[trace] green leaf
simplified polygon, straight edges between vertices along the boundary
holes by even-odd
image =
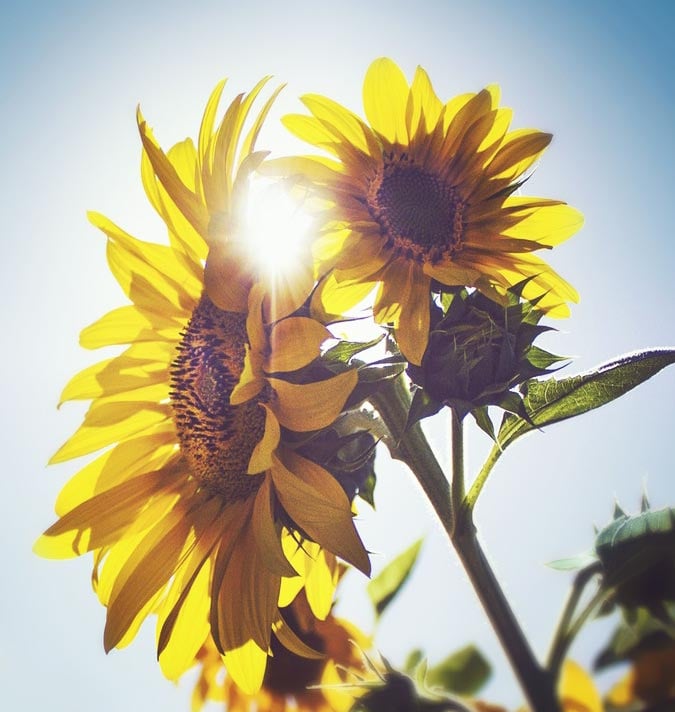
[[[376,485],[376,474],[374,470],[371,470],[365,480],[363,484],[359,487],[358,496],[370,505],[375,510],[374,494]]]
[[[675,362],[675,349],[653,349],[632,353],[608,362],[590,371],[563,379],[530,380],[523,384],[524,405],[531,422],[518,416],[505,414],[498,436],[498,441],[503,449],[521,436],[537,427],[548,425],[579,415],[608,403],[645,381],[667,366]]]
[[[404,672],[410,674],[414,672],[424,658],[424,651],[418,648],[414,648],[408,655],[404,664]]]
[[[443,406],[443,403],[436,401],[422,388],[415,388],[412,398],[405,427],[405,431],[412,427],[415,423],[427,417],[434,415],[440,411]]]
[[[423,540],[419,539],[391,562],[373,579],[369,583],[367,587],[368,594],[375,608],[378,618],[399,592],[401,588],[407,580],[416,562]]]
[[[477,648],[472,643],[452,654],[439,664],[430,668],[427,673],[426,682],[430,688],[437,687],[454,694],[471,696],[478,692],[488,679],[491,673],[491,666]]]
[[[385,333],[368,342],[357,342],[339,341],[336,345],[325,351],[322,358],[332,361],[336,361],[347,364],[352,357],[366,350],[375,346],[381,342],[385,335]]]
[[[565,558],[552,561],[547,563],[547,566],[556,570],[563,571],[569,571],[581,569],[597,562],[597,557],[591,552],[586,552],[573,557]]]

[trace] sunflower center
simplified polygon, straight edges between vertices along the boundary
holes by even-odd
[[[230,396],[239,379],[243,369],[247,336],[245,314],[223,311],[216,307],[205,294],[193,312],[178,349],[178,354],[171,367],[172,384],[171,399],[180,447],[194,476],[206,488],[229,502],[249,498],[260,486],[263,479],[246,474],[252,452],[264,434],[265,414],[258,402],[265,399],[265,393],[241,405],[233,406],[229,403]]]
[[[464,230],[464,204],[455,188],[433,173],[415,164],[405,153],[400,156],[388,158],[369,187],[367,197],[368,207],[372,216],[379,224],[388,246],[404,256],[423,262],[436,262],[445,257],[451,256],[460,246]]]

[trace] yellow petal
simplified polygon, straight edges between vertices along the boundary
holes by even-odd
[[[252,522],[254,536],[262,562],[270,571],[284,577],[291,577],[295,575],[295,571],[285,556],[281,542],[281,527],[275,524],[274,508],[276,504],[272,488],[270,477],[265,477],[263,483],[255,497]]]
[[[269,373],[295,371],[307,365],[320,355],[322,343],[333,336],[328,329],[317,321],[306,317],[290,317],[275,324],[272,328],[270,335],[270,345],[271,351],[265,362],[265,371]]]
[[[245,313],[247,309],[249,292],[253,279],[254,271],[250,261],[250,256],[242,246],[233,242],[226,243],[220,240],[213,243],[206,261],[204,276],[204,284],[207,294],[214,304],[225,311],[231,311]]]
[[[137,121],[142,143],[156,174],[169,195],[197,232],[205,238],[208,228],[208,213],[205,207],[193,192],[189,190],[181,180],[172,164],[156,142],[139,109],[137,113]]]
[[[533,210],[515,225],[503,232],[504,235],[533,240],[543,246],[554,246],[561,243],[580,229],[584,221],[582,213],[566,204],[559,204],[540,207]],[[504,207],[509,207],[507,201]]]
[[[104,637],[104,648],[107,652],[117,645],[130,627],[151,599],[168,583],[174,572],[191,526],[190,520],[183,508],[177,508],[166,515],[160,522],[147,533],[120,572],[113,587],[108,607]]]
[[[407,301],[402,308],[396,332],[396,337],[399,348],[407,360],[416,365],[420,364],[428,342],[430,321],[430,299],[429,284],[426,279],[415,275]]]
[[[334,138],[343,143],[349,143],[361,152],[375,156],[381,155],[382,150],[379,143],[368,126],[355,114],[328,98],[318,95],[304,95],[301,100],[315,116],[334,134]]]
[[[553,135],[531,129],[521,129],[507,134],[499,150],[486,169],[487,175],[491,178],[514,180],[529,168],[551,142]]]
[[[423,133],[427,132],[437,124],[444,106],[436,94],[427,73],[422,67],[418,66],[414,76],[410,91],[410,104],[408,108],[409,118],[408,133],[411,138],[417,133],[418,129]]]
[[[67,558],[79,555],[86,551],[105,546],[115,541],[118,537],[134,520],[138,512],[146,505],[149,498],[172,483],[167,473],[167,467],[155,472],[143,474],[96,495],[67,513],[48,529],[35,544],[34,552],[47,558]]]
[[[259,691],[262,684],[267,662],[267,651],[260,648],[253,640],[247,642],[238,648],[227,651],[223,658],[228,673],[244,694],[249,695],[254,695]]]
[[[50,464],[61,462],[94,452],[108,445],[125,440],[164,423],[172,418],[171,408],[169,404],[159,405],[145,402],[133,403],[102,403],[100,399],[93,403],[79,428],[50,459]]]
[[[591,678],[580,665],[568,659],[563,666],[559,683],[559,694],[562,704],[563,712],[603,712],[602,700]]]
[[[270,377],[268,381],[278,397],[271,406],[281,425],[297,432],[304,432],[321,429],[333,423],[341,411],[347,399],[356,385],[358,377],[354,369],[318,382],[303,384],[296,384]]]
[[[56,513],[61,516],[95,495],[144,472],[157,470],[164,466],[176,451],[176,437],[173,423],[168,423],[166,427],[153,429],[145,435],[127,440],[102,454],[79,471],[69,480],[59,493],[55,506]]]
[[[175,343],[179,341],[184,324],[168,317],[142,310],[135,306],[129,305],[112,310],[82,331],[80,335],[80,345],[88,349],[94,349],[104,346],[146,341],[170,341]]]
[[[334,560],[333,555],[318,548],[315,554],[307,573],[305,583],[305,589],[309,605],[314,615],[320,620],[325,620],[330,612],[333,605],[335,591],[338,580],[338,573],[337,566],[331,566],[327,560],[327,556]]]
[[[229,401],[232,406],[240,405],[248,401],[259,393],[265,384],[261,368],[256,362],[261,360],[260,355],[252,351],[248,344],[245,344],[245,355],[243,367],[239,380],[230,395]]]
[[[408,83],[401,69],[391,60],[387,58],[381,58],[374,61],[367,71],[363,87],[363,101],[365,113],[371,125],[391,143],[407,144],[408,138],[405,118],[409,92]]]
[[[255,475],[264,472],[270,468],[272,464],[272,454],[278,445],[280,440],[280,429],[278,420],[268,405],[259,403],[259,407],[265,408],[265,424],[263,436],[254,448],[249,461],[247,473],[251,475]]]
[[[355,566],[366,574],[370,573],[370,561],[353,524],[350,505],[345,492],[328,471],[318,465],[288,450],[284,455],[285,463],[275,456],[274,466],[271,470],[277,496],[282,505],[292,519],[311,539]]]

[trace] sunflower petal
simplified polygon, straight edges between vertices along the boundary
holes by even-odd
[[[267,380],[276,393],[277,399],[271,406],[281,425],[297,432],[304,432],[321,429],[333,423],[341,411],[347,399],[356,385],[358,377],[354,369],[318,382],[303,384],[297,384],[271,377]]]
[[[257,546],[257,550],[265,567],[273,573],[283,577],[291,577],[297,575],[284,553],[281,542],[281,532],[275,524],[274,509],[275,502],[270,477],[265,477],[263,483],[258,491],[253,508],[252,523],[254,536]]]
[[[306,317],[290,317],[275,324],[272,328],[270,335],[270,343],[271,351],[264,364],[265,371],[269,373],[294,371],[303,368],[320,355],[322,343],[333,336],[328,329],[317,321]]]
[[[177,507],[171,511],[153,528],[147,533],[118,575],[109,600],[104,637],[104,648],[107,653],[117,645],[147,604],[168,582],[173,575],[191,526],[189,518],[181,507]]]
[[[238,648],[227,651],[223,658],[228,673],[243,693],[247,695],[255,695],[261,689],[267,662],[267,651],[262,649],[253,641],[249,640]]]
[[[271,471],[277,497],[288,514],[311,539],[355,566],[366,574],[370,573],[370,561],[353,524],[350,504],[344,491],[331,474],[318,465],[288,450],[284,455],[284,463],[277,456]]]
[[[370,66],[366,74],[363,87],[363,102],[366,115],[371,125],[391,143],[405,144],[408,140],[407,130],[405,118],[409,92],[408,83],[401,69],[391,60],[387,58],[381,58],[374,61]]]

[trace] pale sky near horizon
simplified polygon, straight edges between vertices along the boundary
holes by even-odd
[[[79,330],[125,300],[106,268],[104,238],[86,221],[86,210],[99,210],[133,234],[146,239],[164,240],[163,228],[143,194],[139,173],[140,146],[134,116],[138,101],[163,146],[196,134],[204,103],[219,78],[229,76],[228,99],[269,73],[288,85],[271,114],[263,140],[278,154],[298,149],[279,124],[281,114],[302,109],[297,97],[306,92],[325,93],[361,114],[361,85],[366,68],[376,56],[391,56],[410,78],[417,64],[423,64],[442,99],[498,82],[504,104],[515,109],[513,128],[534,126],[556,135],[527,188],[527,193],[563,199],[586,214],[583,231],[544,257],[580,291],[581,303],[545,342],[553,351],[574,356],[570,374],[636,348],[675,345],[673,270],[675,266],[673,193],[675,188],[673,15],[666,2],[554,2],[481,0],[476,3],[382,0],[364,3],[162,2],[100,4],[69,0],[60,3],[6,2],[0,12],[0,65],[4,170],[0,178],[4,217],[2,281],[6,288],[1,356],[5,390],[3,428],[6,463],[0,483],[0,516],[6,545],[0,607],[0,708],[11,710],[70,712],[188,712],[192,678],[188,675],[177,688],[163,678],[154,660],[154,629],[148,624],[129,648],[103,655],[104,612],[89,586],[90,556],[67,562],[42,561],[30,552],[34,540],[53,520],[53,500],[78,463],[46,468],[48,458],[78,425],[84,410],[74,404],[55,409],[61,389],[72,373],[102,357],[78,347]],[[566,592],[568,576],[543,566],[547,561],[584,551],[592,544],[592,526],[610,520],[615,496],[627,510],[637,510],[644,482],[655,507],[675,504],[671,453],[675,371],[666,371],[608,408],[531,435],[511,448],[497,467],[476,515],[485,546],[538,653],[544,652]],[[432,662],[473,640],[496,667],[484,697],[514,707],[522,700],[494,636],[412,477],[383,453],[378,462],[377,512],[362,506],[359,527],[376,570],[420,535],[428,535],[417,570],[378,628],[377,646],[396,664],[414,647],[426,649]],[[369,628],[363,578],[352,572],[341,597],[340,612]],[[587,666],[612,627],[601,621],[589,626],[571,653]],[[469,471],[476,472],[487,443],[483,435],[472,434],[467,440]],[[447,462],[446,423],[428,428],[442,460]]]

